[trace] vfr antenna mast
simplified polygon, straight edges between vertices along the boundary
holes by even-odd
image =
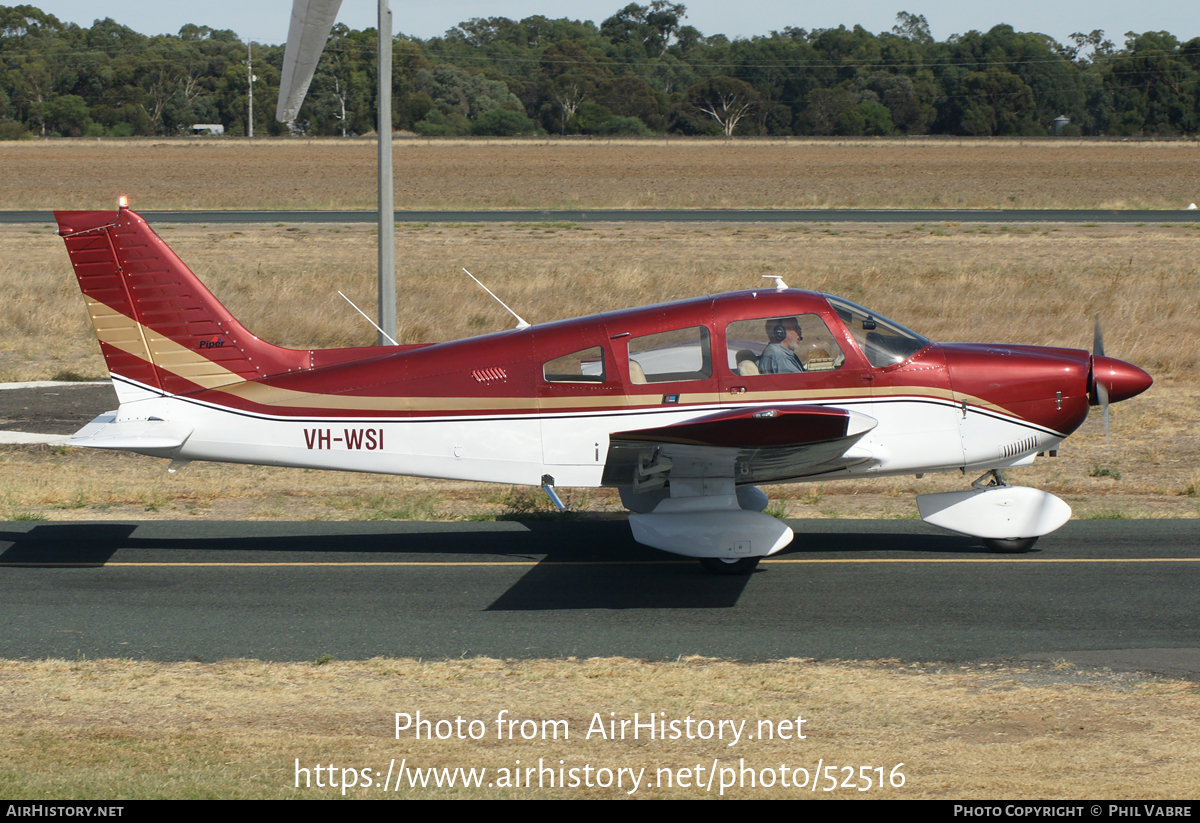
[[[339,289],[338,294],[342,297],[379,332],[382,337],[387,339],[393,346],[399,345],[397,341],[390,335],[389,335],[355,304],[343,293]]]
[[[518,321],[517,330],[521,330],[530,327],[530,324],[518,315],[466,269],[462,268],[465,274],[473,280],[514,317]]]

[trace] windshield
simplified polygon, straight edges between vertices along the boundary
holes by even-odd
[[[840,298],[824,295],[834,310],[844,323],[872,365],[876,367],[883,367],[903,362],[929,344],[929,340],[863,307]]]

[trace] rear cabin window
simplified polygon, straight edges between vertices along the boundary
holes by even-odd
[[[631,383],[653,383],[709,379],[712,375],[712,366],[710,334],[706,327],[698,326],[638,337],[630,338],[628,346]]]
[[[565,355],[547,362],[543,366],[544,379],[548,382],[557,383],[603,383],[605,379],[605,368],[603,350],[599,345]]]
[[[823,319],[814,313],[780,317],[773,317],[736,321],[726,327],[727,366],[732,373],[747,376],[766,374],[833,371],[841,368],[844,363],[844,353]]]

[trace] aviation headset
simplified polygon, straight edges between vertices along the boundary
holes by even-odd
[[[781,342],[786,339],[787,331],[786,320],[781,319],[775,322],[770,332],[772,339],[776,342]],[[799,339],[803,339],[800,327],[798,322],[791,318],[791,322],[795,323],[797,332]]]

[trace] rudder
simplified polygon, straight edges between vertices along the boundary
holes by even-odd
[[[148,390],[169,394],[183,394],[311,367],[310,352],[282,348],[262,341],[243,327],[147,224],[143,217],[122,206],[115,216],[110,212],[54,212],[119,397],[124,402]]]

